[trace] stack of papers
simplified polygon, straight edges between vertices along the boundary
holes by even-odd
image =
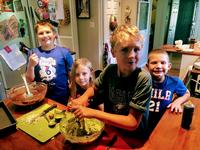
[[[19,47],[15,44],[11,44],[13,45],[6,46],[2,49],[0,50],[0,54],[7,64],[13,71],[20,68],[21,67],[25,64],[26,64],[27,61],[20,50],[19,51]]]

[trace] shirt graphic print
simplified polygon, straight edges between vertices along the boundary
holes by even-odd
[[[56,77],[56,70],[55,65],[56,67],[56,63],[55,59],[51,58],[53,57],[48,58],[40,57],[39,65],[41,69],[39,72],[40,76],[43,82],[44,81],[50,81],[54,78]]]

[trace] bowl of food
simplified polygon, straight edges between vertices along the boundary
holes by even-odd
[[[29,89],[31,94],[28,95],[27,92],[25,85],[23,85],[23,84],[12,87],[7,93],[7,97],[15,104],[21,106],[26,106],[35,104],[43,100],[45,97],[47,90],[47,85],[45,83],[41,82],[33,82],[27,85]]]
[[[70,112],[66,112],[65,115],[66,113],[65,117],[61,120],[60,125],[60,132],[64,135],[65,139],[71,143],[76,144],[88,144],[94,141],[100,136],[104,129],[105,123],[97,119],[93,118],[88,118],[80,119],[76,118],[74,114]]]

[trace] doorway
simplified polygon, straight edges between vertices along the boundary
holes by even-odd
[[[104,64],[111,64],[116,63],[115,57],[114,59],[112,56],[111,51],[110,40],[110,36],[112,33],[113,32],[111,28],[114,30],[114,22],[116,25],[115,27],[120,24],[121,24],[121,0],[104,0],[103,7],[103,39],[104,51],[107,51],[107,62]],[[111,27],[111,22],[113,22],[113,27]]]
[[[104,0],[103,3],[103,11],[102,15],[103,25],[103,37],[104,51],[108,44],[108,64],[112,63],[116,63],[116,61],[112,56],[110,50],[110,44],[109,40],[111,32],[109,26],[111,15],[113,15],[117,18],[118,25],[127,23],[126,21],[127,9],[131,9],[128,11],[132,12],[129,15],[130,19],[129,17],[130,24],[138,26],[140,32],[144,37],[144,46],[142,52],[141,51],[140,56],[142,59],[138,63],[138,67],[144,67],[147,61],[147,60],[149,41],[150,24],[151,8],[152,0]]]
[[[183,40],[184,45],[185,44],[189,42],[188,41],[190,37],[193,19],[195,4],[197,0],[153,0],[151,25],[150,40],[149,51],[156,48],[160,48],[163,44],[174,44],[174,41],[179,39]]]
[[[171,4],[172,0],[153,0],[152,8],[152,12],[151,17],[152,15],[151,21],[150,38],[149,51],[151,51],[153,49],[160,48],[165,42],[166,37],[168,29],[169,24],[170,12],[171,8]]]
[[[194,8],[196,0],[180,0],[178,16],[176,28],[174,41],[179,39],[183,40],[183,43],[187,44],[189,41],[191,28],[192,26],[192,22],[194,10]],[[184,29],[184,33],[183,31]]]

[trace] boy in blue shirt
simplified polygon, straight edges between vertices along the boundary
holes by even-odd
[[[169,61],[169,57],[166,51],[159,49],[157,49],[150,52],[148,58],[148,62],[147,66],[150,73],[152,77],[152,93],[149,110],[149,119],[148,126],[150,134],[157,124],[167,108],[170,108],[172,112],[181,113],[182,109],[181,105],[185,102],[187,101],[190,96],[190,93],[184,84],[179,78],[174,76],[170,76],[166,73],[171,69],[171,64]],[[174,97],[175,94],[175,99]]]
[[[70,93],[69,88],[68,81],[70,80],[72,64],[73,64],[73,59],[70,53],[69,49],[56,45],[55,42],[57,35],[56,30],[52,24],[47,21],[40,21],[42,22],[38,22],[35,26],[35,30],[37,37],[38,41],[40,44],[40,46],[36,48],[32,49],[32,53],[29,55],[26,73],[26,78],[28,82],[33,82],[33,81],[46,83],[48,86],[46,97],[54,100],[62,104],[67,104]]]

